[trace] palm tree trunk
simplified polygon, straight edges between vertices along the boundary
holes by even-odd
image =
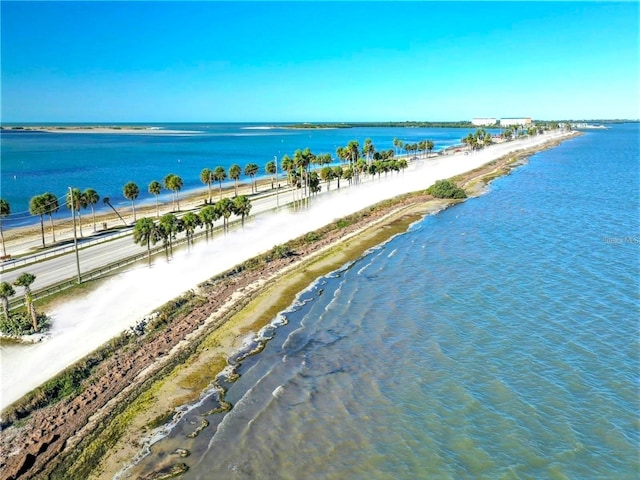
[[[32,319],[33,328],[35,332],[39,331],[37,321],[37,313],[33,304],[31,292],[29,287],[25,287],[25,303],[28,311]]]
[[[50,224],[52,236],[52,240],[54,243],[56,242],[54,226],[52,218],[52,216],[50,213]]]
[[[96,232],[96,228],[95,213],[93,205],[91,205],[92,215],[93,227],[93,231]]]
[[[77,211],[78,215],[79,225],[80,237],[83,237],[82,226],[81,214],[79,208]]]
[[[0,221],[0,237],[2,242],[3,256],[3,257],[7,257],[5,242],[3,233],[1,219]]]
[[[44,228],[44,226],[43,215],[40,215],[41,231],[42,243],[42,247],[45,247]]]

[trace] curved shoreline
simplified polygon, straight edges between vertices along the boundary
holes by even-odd
[[[245,269],[233,275],[221,275],[208,291],[201,292],[204,304],[193,308],[189,313],[172,321],[170,328],[144,340],[137,350],[119,353],[102,365],[102,376],[94,380],[81,396],[35,412],[22,428],[3,433],[2,444],[10,437],[25,447],[21,453],[33,452],[33,464],[29,466],[15,458],[0,458],[0,465],[14,466],[12,471],[25,473],[59,471],[84,473],[95,469],[98,460],[108,453],[99,473],[94,473],[94,478],[107,478],[118,469],[113,468],[134,455],[142,429],[174,407],[195,400],[212,376],[212,364],[222,365],[237,341],[266,323],[264,316],[289,304],[299,290],[300,281],[305,286],[322,274],[322,268],[329,268],[328,273],[352,258],[357,258],[368,248],[367,241],[377,245],[393,234],[394,225],[402,231],[426,212],[426,196],[413,194],[385,204],[375,211],[369,209],[346,229],[335,229],[314,244],[296,246],[297,257],[288,257],[271,262],[256,270]],[[572,136],[567,136],[547,142],[530,150],[508,155],[458,177],[459,183],[469,183],[483,175],[496,176],[507,172],[512,157],[524,157],[553,146]],[[275,279],[287,280],[292,290],[279,286],[283,300],[277,300],[267,290],[275,288]],[[252,304],[251,294],[270,303]],[[193,369],[175,366],[188,360]],[[196,367],[199,358],[205,358],[204,367]],[[36,429],[49,434],[36,436],[31,435]],[[170,397],[162,388],[172,388],[174,393]],[[243,314],[230,321],[234,314],[242,310]],[[57,468],[52,463],[54,457],[61,463]],[[209,356],[215,345],[218,351],[213,357]],[[183,372],[183,381],[174,376]],[[75,414],[65,422],[63,416]],[[79,445],[83,453],[76,452]]]

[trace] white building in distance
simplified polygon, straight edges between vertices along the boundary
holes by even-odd
[[[532,120],[529,116],[524,118],[504,118],[500,119],[500,125],[505,127],[515,125],[521,126],[525,125],[529,125],[532,124]]]
[[[488,118],[473,118],[471,122],[473,126],[488,126],[497,124],[498,122],[497,118],[490,118],[486,117]]]

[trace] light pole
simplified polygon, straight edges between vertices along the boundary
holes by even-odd
[[[277,156],[274,156],[275,167],[276,171],[276,204],[277,210],[279,207],[279,189],[278,170],[278,165],[277,160],[278,162]]]
[[[80,268],[78,247],[76,231],[75,205],[75,199],[73,195],[73,191],[71,187],[69,187],[69,196],[71,207],[73,223],[73,231],[75,254],[76,258],[77,274],[78,284],[81,284],[81,277]]]

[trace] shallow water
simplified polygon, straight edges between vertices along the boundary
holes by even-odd
[[[430,217],[340,271],[316,281],[283,316],[288,323],[266,332],[273,337],[262,352],[241,362],[238,381],[222,384],[228,389],[225,399],[234,406],[227,414],[204,415],[218,404],[214,395],[185,414],[169,437],[159,442],[133,473],[184,460],[191,468],[183,479],[340,478],[638,478],[640,467],[637,450],[640,439],[637,390],[640,257],[638,124],[593,132],[531,157],[530,163],[492,184],[490,193]],[[211,423],[195,439],[186,438],[205,418]],[[170,454],[178,446],[192,451],[186,460]]]

